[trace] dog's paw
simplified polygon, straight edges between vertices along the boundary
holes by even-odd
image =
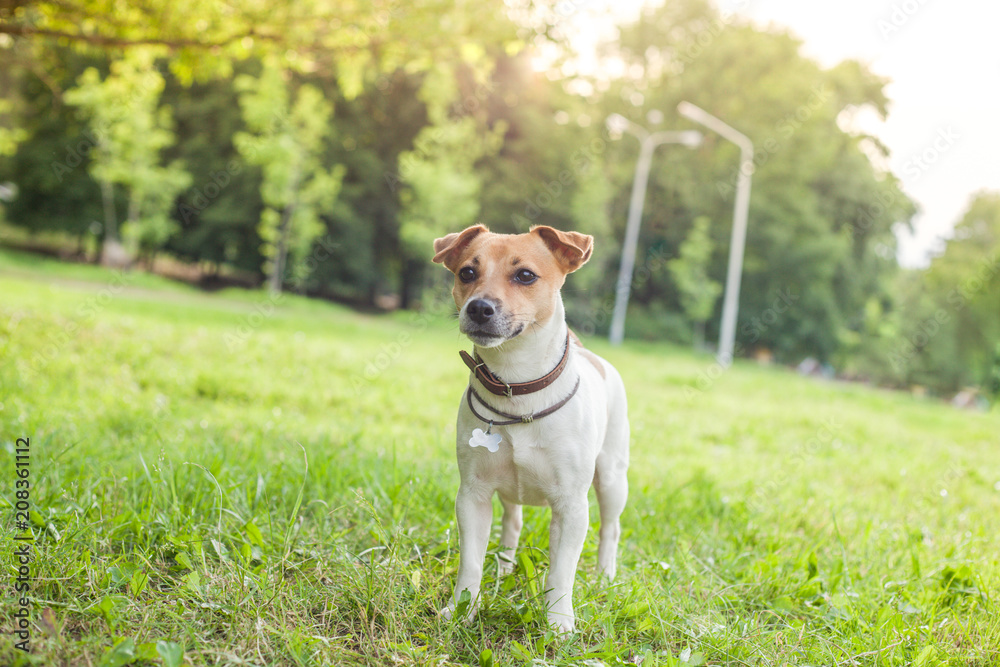
[[[438,612],[442,619],[449,621],[456,618],[461,619],[463,623],[468,624],[472,622],[478,614],[479,606],[479,600],[471,601],[466,593],[457,604],[454,599],[445,607]]]
[[[547,614],[548,625],[559,635],[567,635],[574,632],[575,628],[575,614],[572,604],[566,596],[562,596],[554,602],[550,603]]]
[[[548,624],[553,631],[558,635],[563,636],[567,636],[575,632],[575,617],[572,615],[550,613],[548,615]]]

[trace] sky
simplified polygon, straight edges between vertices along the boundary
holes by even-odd
[[[977,0],[842,0],[836,3],[797,0],[749,0],[739,3],[729,0],[729,6],[758,24],[785,27],[804,41],[803,52],[829,66],[849,57],[868,63],[873,71],[892,80],[886,91],[893,103],[885,123],[873,116],[865,119],[864,129],[880,138],[891,151],[889,167],[902,181],[904,189],[922,208],[914,222],[915,234],[900,234],[900,262],[905,266],[924,266],[961,218],[977,189],[1000,189],[1000,34],[1000,3]]]
[[[901,181],[905,191],[921,209],[913,222],[914,234],[900,229],[898,259],[904,267],[925,266],[961,218],[976,190],[1000,190],[1000,2],[981,0],[841,0],[835,3],[815,0],[716,0],[721,11],[731,11],[761,27],[788,31],[803,41],[802,53],[828,67],[848,58],[866,62],[873,71],[892,80],[886,91],[892,103],[885,122],[874,113],[857,118],[860,129],[879,138],[890,150],[888,166]],[[621,17],[635,19],[643,0],[596,0],[592,4],[610,8]],[[576,29],[585,34],[588,29],[581,21]]]

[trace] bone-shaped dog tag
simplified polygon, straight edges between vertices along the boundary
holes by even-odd
[[[469,441],[470,447],[485,447],[491,452],[497,452],[499,448],[499,444],[502,439],[499,433],[491,434],[485,433],[478,428],[473,431],[472,436]]]

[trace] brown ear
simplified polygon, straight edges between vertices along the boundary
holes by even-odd
[[[530,229],[531,233],[537,234],[544,242],[567,274],[576,270],[590,259],[593,248],[593,236],[575,232],[565,232],[546,226],[537,226]]]
[[[434,241],[435,256],[432,261],[436,263],[443,263],[445,267],[454,272],[457,267],[457,262],[462,252],[475,237],[484,232],[488,232],[487,228],[481,224],[469,227],[459,233],[451,233]]]

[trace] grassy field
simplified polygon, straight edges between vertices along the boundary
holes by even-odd
[[[579,632],[563,640],[547,631],[539,598],[547,560],[547,509],[528,510],[516,573],[498,580],[494,560],[486,568],[484,609],[472,625],[443,621],[435,612],[446,603],[456,570],[454,416],[468,374],[456,351],[469,346],[447,316],[368,316],[290,296],[273,301],[263,292],[202,293],[143,274],[121,274],[0,251],[0,495],[3,511],[0,665],[336,665],[475,664],[516,665],[995,665],[1000,663],[1000,446],[1000,414],[964,413],[934,402],[860,386],[818,381],[744,362],[719,374],[709,358],[665,346],[631,344],[611,350],[600,339],[586,342],[618,366],[629,390],[634,449],[618,581],[608,586],[597,577],[595,531],[588,537],[575,590]],[[31,654],[16,651],[11,629],[16,600],[15,439],[30,438],[30,504],[35,541],[30,586]]]

